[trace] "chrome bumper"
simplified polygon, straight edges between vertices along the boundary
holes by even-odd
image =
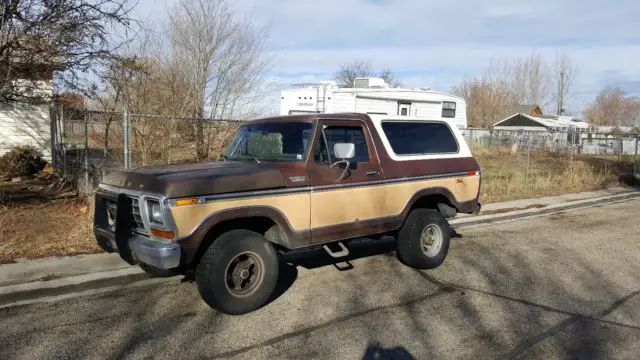
[[[124,251],[130,251],[132,259],[136,261],[131,263],[133,266],[137,261],[161,269],[173,269],[179,267],[180,263],[181,251],[180,245],[172,242],[157,240],[152,240],[146,237],[139,235],[134,235],[128,239],[128,249]],[[101,228],[94,228],[94,231],[98,245],[107,252],[120,252],[116,243],[114,233]]]
[[[129,244],[133,257],[138,261],[161,269],[172,269],[177,268],[180,264],[180,257],[181,251],[180,247],[177,243],[160,241],[158,240],[151,240],[145,237],[140,236],[130,237]]]

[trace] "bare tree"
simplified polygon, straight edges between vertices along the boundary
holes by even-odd
[[[125,48],[110,62],[96,87],[100,89],[100,94],[94,99],[95,107],[104,112],[105,131],[104,136],[104,149],[109,150],[111,127],[113,122],[122,119],[122,113],[125,109],[131,114],[135,114],[131,126],[133,142],[142,165],[146,165],[152,160],[157,161],[159,157],[151,153],[160,153],[163,161],[167,163],[171,162],[173,153],[169,151],[172,147],[179,125],[184,124],[183,118],[189,116],[193,108],[194,95],[189,81],[190,73],[188,66],[171,56],[171,52],[167,50],[167,39],[158,28],[145,28],[135,34],[131,42],[133,46],[129,49]],[[163,134],[160,142],[158,138],[158,130]]]
[[[254,112],[266,90],[266,72],[270,69],[271,61],[264,50],[264,42],[266,38],[266,29],[257,29],[250,23],[242,20],[227,5],[226,0],[181,0],[174,10],[170,12],[170,23],[169,32],[174,57],[190,70],[189,82],[194,94],[192,116],[201,119],[196,124],[196,149],[198,161],[208,158],[211,134],[205,134],[204,126],[205,118],[214,119],[225,119],[241,117],[245,114]]]
[[[53,82],[61,89],[78,89],[84,91],[91,90],[81,81],[90,73],[94,73],[101,63],[112,55],[117,45],[109,31],[115,26],[128,26],[130,21],[127,14],[130,10],[127,0],[74,0],[56,1],[34,0],[5,0],[0,5],[0,101],[49,101],[51,97],[50,89]]]
[[[505,116],[504,110],[510,106],[521,104],[534,104],[546,109],[552,103],[564,102],[570,92],[575,77],[576,71],[567,55],[563,54],[557,58],[555,63],[551,65],[535,52],[528,56],[502,59],[492,61],[481,77],[467,77],[458,85],[454,87],[453,92],[466,99],[468,107],[468,121],[474,126],[488,126]]]
[[[552,100],[556,108],[556,115],[563,115],[565,112],[566,100],[570,95],[575,78],[577,74],[577,68],[570,58],[564,51],[556,55],[555,63],[553,64],[552,75],[553,82],[555,86],[555,89],[552,95]]]
[[[518,100],[511,90],[506,82],[503,78],[495,76],[485,76],[480,78],[469,78],[465,79],[453,89],[453,93],[464,98],[467,103],[468,122],[470,126],[483,128],[491,126],[495,122],[502,116],[505,107],[511,105],[517,104]]]
[[[611,126],[620,127],[624,126],[635,127],[640,127],[640,98],[627,96],[620,88],[611,88],[609,87],[602,90],[596,98],[594,103],[585,110],[587,120],[590,124],[598,126]]]
[[[335,73],[334,78],[338,84],[338,85],[346,87],[353,87],[356,78],[371,77],[379,77],[385,80],[385,81],[390,87],[397,88],[402,87],[402,82],[396,78],[392,71],[390,69],[386,68],[376,74],[372,69],[371,63],[369,61],[357,60],[351,63],[340,65],[339,70]]]

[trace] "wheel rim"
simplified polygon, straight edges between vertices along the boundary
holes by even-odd
[[[437,225],[431,224],[424,227],[421,234],[421,247],[424,254],[429,257],[433,257],[439,253],[442,246],[443,240],[443,234],[441,229]]]
[[[233,295],[239,297],[243,297],[251,295],[262,283],[264,278],[264,264],[260,256],[252,252],[243,252],[234,257],[229,263],[226,268],[225,277],[225,284],[228,291]]]

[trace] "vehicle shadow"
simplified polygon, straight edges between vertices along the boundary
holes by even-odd
[[[300,266],[309,269],[313,269],[332,265],[340,271],[346,271],[353,268],[349,261],[379,255],[395,256],[396,244],[396,239],[391,236],[386,236],[378,239],[360,238],[351,240],[345,244],[349,251],[349,255],[341,258],[333,258],[320,246],[312,249],[298,252],[296,251],[289,252],[282,256],[282,261],[296,266]],[[463,236],[452,227],[450,235],[451,240],[461,239]]]
[[[312,269],[332,265],[336,266],[338,270],[343,271],[353,268],[348,263],[353,260],[383,254],[389,254],[395,251],[395,239],[392,237],[384,237],[380,239],[368,239],[364,238],[352,240],[346,245],[349,250],[349,255],[339,258],[333,258],[321,247],[317,247],[309,250],[301,251],[294,251],[287,253],[282,256],[282,261],[290,264],[294,266],[300,266],[308,269]],[[344,267],[337,266],[340,264],[348,264]]]
[[[361,360],[411,360],[415,359],[408,350],[403,347],[386,348],[382,347],[379,343],[375,342],[371,342],[367,347],[363,356]]]
[[[396,244],[396,238],[389,236],[378,239],[361,238],[352,240],[348,243],[349,255],[342,258],[333,258],[321,247],[299,252],[290,252],[281,256],[280,265],[280,277],[274,293],[265,305],[266,306],[276,300],[285,293],[296,282],[298,275],[297,267],[302,267],[306,269],[315,269],[327,266],[333,266],[339,271],[348,271],[353,269],[354,267],[351,261],[378,255],[395,256]],[[451,240],[463,238],[454,228],[451,228]]]

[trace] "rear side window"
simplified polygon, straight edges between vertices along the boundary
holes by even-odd
[[[457,142],[451,130],[446,124],[437,122],[390,122],[382,122],[382,127],[385,134],[388,139],[393,151],[398,155],[444,154],[445,153],[456,153],[459,151]]]

